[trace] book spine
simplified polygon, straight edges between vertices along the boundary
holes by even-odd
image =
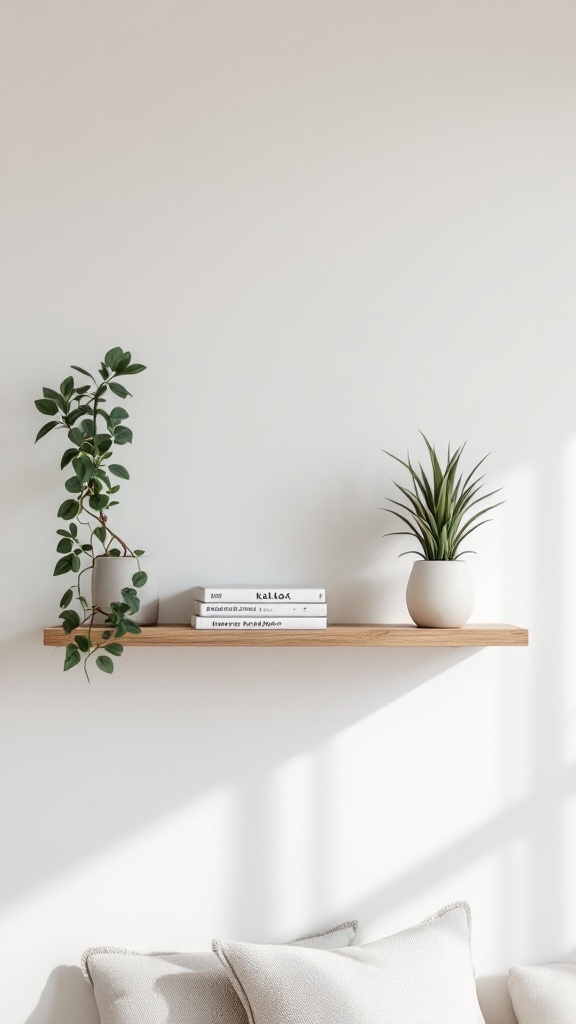
[[[326,617],[303,617],[251,618],[247,617],[219,618],[198,616],[192,615],[192,626],[197,629],[239,629],[243,630],[264,629],[270,630],[279,629],[324,629],[327,625]]]
[[[228,603],[224,601],[215,603],[202,603],[194,600],[193,609],[194,614],[200,616],[226,616],[275,617],[281,616],[322,617],[327,615],[327,603],[316,603],[312,604],[300,603],[291,604],[273,603]]]
[[[219,602],[244,603],[264,602],[275,603],[279,602],[296,603],[326,603],[326,589],[309,587],[255,587],[193,587],[192,598],[204,603]]]

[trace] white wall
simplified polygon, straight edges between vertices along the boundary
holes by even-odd
[[[184,949],[205,947],[213,936],[275,940],[356,915],[366,940],[412,923],[455,898],[472,903],[476,968],[482,978],[506,974],[510,964],[567,956],[576,946],[576,766],[574,620],[576,449],[574,394],[576,100],[574,8],[558,0],[431,4],[415,0],[301,0],[271,2],[14,0],[3,5],[1,30],[2,494],[0,961],[0,1019],[7,1024],[96,1024],[77,964],[87,945]],[[131,540],[159,557],[164,621],[187,620],[191,585],[228,578],[326,584],[332,621],[405,620],[403,593],[409,567],[382,511],[397,474],[381,450],[418,450],[419,427],[440,443],[468,439],[470,460],[490,450],[489,482],[505,488],[506,503],[476,539],[477,621],[512,621],[532,628],[529,650],[133,650],[112,677],[61,673],[61,652],[41,648],[41,627],[56,620],[62,581],[51,578],[61,485],[59,437],[31,444],[41,421],[31,404],[43,385],[59,384],[71,362],[94,367],[106,349],[119,343],[150,368],[133,380],[131,474],[115,521]]]

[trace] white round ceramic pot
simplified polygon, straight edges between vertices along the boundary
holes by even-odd
[[[105,612],[109,613],[111,604],[122,600],[121,592],[123,588],[133,587],[132,576],[140,570],[147,574],[147,583],[136,590],[140,601],[140,608],[138,612],[127,616],[133,621],[142,625],[154,625],[158,622],[159,602],[156,563],[154,558],[147,556],[138,558],[130,556],[123,557],[99,556],[95,559],[92,575],[92,602]]]
[[[407,586],[406,599],[409,614],[416,625],[423,627],[441,628],[460,627],[468,621],[473,610],[475,598],[474,586],[468,565],[458,560],[446,561],[419,560],[414,563]]]

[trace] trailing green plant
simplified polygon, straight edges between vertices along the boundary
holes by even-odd
[[[422,433],[431,465],[427,474],[420,463],[415,470],[408,453],[407,462],[388,452],[384,452],[403,466],[410,475],[412,488],[393,482],[409,504],[389,498],[395,508],[384,509],[400,519],[408,529],[386,534],[386,536],[411,536],[416,538],[422,550],[405,551],[401,554],[415,554],[426,560],[453,560],[473,552],[460,550],[463,541],[476,529],[490,520],[483,518],[487,513],[502,503],[484,504],[501,488],[482,495],[485,474],[478,475],[478,470],[488,456],[484,456],[465,477],[459,469],[465,442],[452,453],[449,444],[445,465],[441,464],[434,447]]]
[[[125,467],[112,459],[114,447],[130,444],[134,437],[125,422],[129,414],[118,404],[107,411],[104,407],[113,396],[123,400],[132,395],[117,379],[132,376],[146,370],[144,365],[132,362],[131,353],[115,346],[106,353],[96,376],[79,366],[70,367],[91,382],[77,386],[73,375],[66,377],[57,389],[43,387],[43,397],[35,401],[36,409],[50,420],[38,431],[35,442],[54,430],[63,430],[69,443],[61,459],[61,469],[69,468],[72,473],[63,483],[68,495],[60,505],[57,516],[68,524],[66,528],[57,528],[59,557],[54,569],[55,577],[74,573],[75,579],[60,600],[62,628],[66,635],[74,634],[65,649],[64,671],[82,663],[86,677],[90,681],[88,669],[91,659],[106,674],[114,671],[114,659],[122,655],[124,646],[117,641],[127,634],[140,634],[141,628],[131,617],[141,608],[137,590],[147,582],[147,576],[139,567],[132,577],[132,587],[123,588],[108,612],[89,601],[83,591],[84,575],[93,568],[96,557],[102,556],[139,558],[145,551],[131,548],[110,528],[108,511],[118,504],[119,481],[129,480],[129,472]],[[98,613],[105,615],[104,629],[93,632]]]

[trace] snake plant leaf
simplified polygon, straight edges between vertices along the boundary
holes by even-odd
[[[392,506],[385,509],[408,526],[409,535],[414,536],[422,548],[422,552],[413,552],[429,560],[453,560],[461,556],[460,545],[468,534],[490,520],[485,519],[486,514],[501,503],[487,504],[501,488],[483,494],[485,475],[478,472],[487,456],[478,461],[465,477],[460,468],[466,442],[454,448],[448,443],[445,464],[441,462],[435,447],[421,431],[430,464],[428,475],[420,461],[417,470],[413,467],[409,452],[406,461],[389,452],[384,452],[405,468],[411,477],[411,487],[395,482],[394,485],[406,501],[389,500]],[[398,531],[396,535],[405,535],[405,531]]]

